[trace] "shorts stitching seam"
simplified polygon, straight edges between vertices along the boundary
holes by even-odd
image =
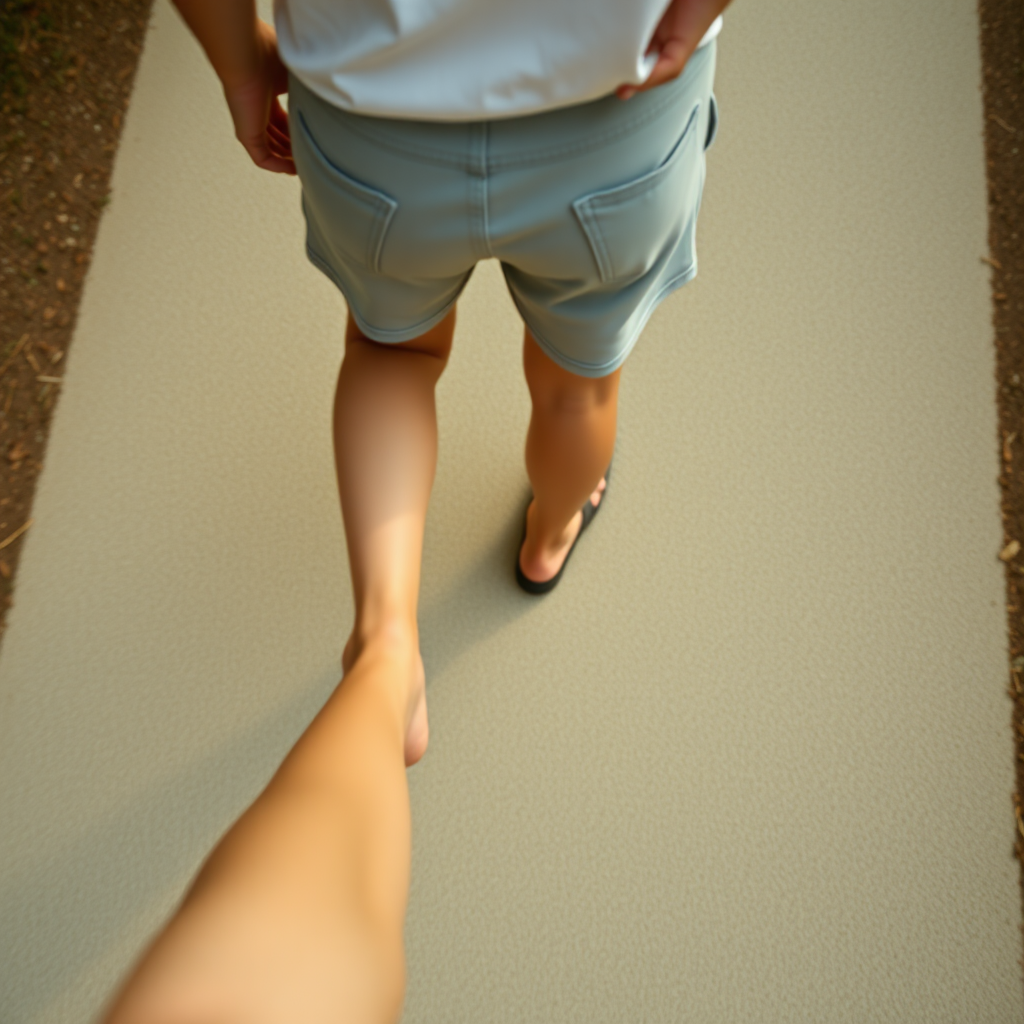
[[[649,301],[637,329],[623,351],[604,364],[587,364],[567,356],[560,351],[531,325],[526,313],[508,279],[503,264],[503,268],[510,294],[526,326],[537,341],[550,357],[565,368],[572,368],[590,375],[605,376],[615,371],[628,358],[639,339],[647,323],[662,300],[672,291],[686,284],[697,275],[697,261],[695,257],[687,268],[667,281]]]
[[[323,272],[339,290],[345,299],[351,313],[362,329],[368,328],[376,334],[398,336],[407,334],[410,330],[416,332],[408,338],[396,337],[395,343],[405,340],[410,340],[429,330],[443,319],[461,296],[472,274],[472,268],[461,283],[456,295],[441,310],[409,328],[395,330],[373,327],[359,314],[340,277],[326,260],[313,250],[307,241],[305,248],[309,260]]]
[[[493,256],[489,235],[489,225],[488,206],[489,200],[488,177],[486,171],[488,164],[488,158],[490,138],[490,125],[486,122],[483,126],[481,154],[481,163],[486,170],[481,179],[481,198],[482,220],[483,242],[484,248],[489,258]]]

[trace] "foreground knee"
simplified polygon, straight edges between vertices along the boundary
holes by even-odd
[[[535,410],[555,415],[586,415],[603,408],[616,401],[621,369],[602,377],[595,378],[581,376],[570,372],[553,361],[540,347],[527,331],[524,353],[524,367],[526,379]]]
[[[530,387],[534,408],[551,415],[568,416],[585,416],[601,410],[614,401],[616,394],[614,383],[608,378],[598,378],[594,379],[578,377],[573,380],[531,382]]]

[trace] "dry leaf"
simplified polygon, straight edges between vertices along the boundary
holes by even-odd
[[[1020,550],[1021,546],[1019,541],[1013,540],[999,553],[999,558],[1005,562],[1013,558]]]
[[[24,345],[29,340],[30,334],[24,333],[12,352],[0,368],[0,374],[4,373],[19,353]]]
[[[0,542],[0,549],[6,547],[32,526],[34,520],[28,519],[25,524],[16,530],[9,536],[4,541]]]

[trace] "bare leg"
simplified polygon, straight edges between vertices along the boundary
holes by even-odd
[[[106,1024],[374,1024],[399,1020],[404,996],[403,930],[409,883],[411,835],[406,766],[421,757],[427,744],[427,718],[415,617],[423,530],[436,459],[435,385],[446,363],[454,326],[454,311],[443,323],[412,343],[385,347],[366,340],[350,320],[335,409],[335,441],[339,483],[355,593],[356,623],[344,653],[345,677],[264,790],[212,852],[176,915],[145,955],[105,1018]]]
[[[520,566],[527,577],[541,583],[556,576],[582,524],[581,508],[588,498],[597,506],[605,486],[604,474],[612,459],[616,432],[618,391],[621,369],[603,378],[585,378],[562,369],[544,353],[527,329],[524,344],[524,370],[534,406],[526,442],[526,466],[535,497],[527,512],[527,535],[520,552]]]
[[[455,310],[441,324],[416,340],[399,345],[380,345],[364,338],[350,318],[346,341],[347,347],[336,398],[334,428],[338,477],[356,608],[356,621],[342,658],[346,673],[352,670],[366,644],[388,639],[416,649],[416,666],[412,683],[416,700],[405,751],[407,765],[420,759],[428,743],[422,667],[418,653],[417,607],[424,526],[437,459],[437,430],[434,388],[446,364],[454,333]]]

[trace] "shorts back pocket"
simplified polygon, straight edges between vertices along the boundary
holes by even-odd
[[[343,256],[374,272],[380,272],[381,254],[386,234],[399,204],[390,196],[359,181],[332,163],[316,142],[301,111],[296,112],[300,131],[292,131],[293,154],[302,185],[303,205],[308,227],[307,245],[319,259],[333,264],[336,257]]]
[[[697,139],[699,103],[692,111],[682,134],[668,156],[657,168],[630,182],[583,196],[572,203],[574,211],[588,239],[603,282],[628,282],[638,279],[648,272],[666,250],[676,245],[696,213],[703,179],[702,160],[703,150]]]

